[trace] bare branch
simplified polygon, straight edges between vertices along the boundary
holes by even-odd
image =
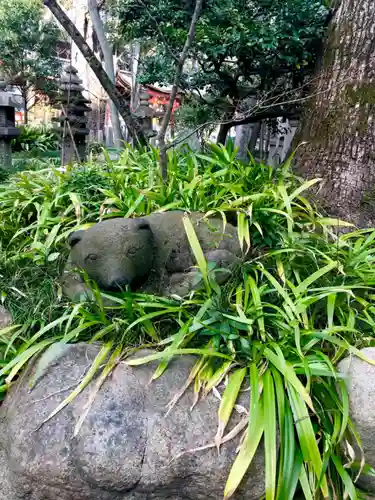
[[[44,5],[49,9],[63,28],[72,39],[79,49],[106,92],[115,105],[126,124],[132,136],[139,140],[142,143],[147,143],[141,125],[138,121],[131,113],[129,106],[121,94],[116,87],[111,81],[102,65],[91,48],[84,39],[82,35],[58,3],[57,0],[43,0]]]
[[[165,142],[165,136],[170,120],[174,103],[176,98],[184,64],[195,35],[196,27],[200,14],[202,8],[203,0],[196,0],[196,3],[187,38],[182,52],[178,60],[176,68],[173,86],[168,104],[157,138],[160,150],[160,170],[163,181],[166,181],[167,177],[167,150]]]
[[[96,0],[87,0],[87,4],[90,17],[100,45],[104,60],[104,67],[107,74],[113,84],[115,85],[116,79],[113,58],[113,47],[111,47],[107,39],[104,26],[100,16]],[[123,139],[118,111],[114,102],[110,99],[110,111],[115,147],[121,147],[121,143]]]
[[[284,111],[280,109],[282,106],[304,102],[318,95],[329,92],[332,89],[328,88],[303,97],[287,100],[277,103],[280,110],[279,113],[266,112],[266,110],[271,109],[275,107],[275,98],[279,99],[299,90],[306,86],[306,83],[299,88],[290,90],[282,93],[275,97],[267,98],[257,104],[241,116],[236,119],[225,120],[221,121],[209,121],[200,125],[183,137],[172,142],[166,145],[166,151],[184,142],[193,135],[208,126],[219,126],[223,124],[231,124],[231,126],[235,126],[256,121],[270,117],[281,116],[291,114],[286,110]],[[346,78],[337,82],[337,86],[342,85],[348,82],[350,78]],[[261,109],[265,112],[260,113]]]

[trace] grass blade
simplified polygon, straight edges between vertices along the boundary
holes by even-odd
[[[312,466],[311,467],[319,481],[321,477],[320,487],[324,498],[328,498],[328,489],[327,480],[324,475],[321,479],[322,469],[322,460],[311,421],[305,402],[299,397],[299,395],[293,386],[289,383],[287,383],[287,390],[292,410],[303,457],[305,462]]]
[[[173,342],[163,351],[165,352],[169,350],[178,349],[184,341],[191,325],[191,321],[187,321],[180,330],[174,337]],[[167,367],[172,357],[165,358],[161,361],[158,367],[155,371],[152,377],[152,381],[158,378],[163,374]]]
[[[7,383],[11,383],[10,382],[22,367],[27,362],[36,354],[40,352],[57,340],[53,338],[33,345],[26,350],[22,352],[3,367],[0,371],[0,376],[4,375],[10,372],[9,376],[7,378]]]
[[[286,399],[285,401],[285,406],[283,410],[285,413],[284,425],[280,430],[280,452],[279,469],[278,484],[277,499],[282,500],[288,497],[292,483],[295,482],[295,488],[298,482],[298,477],[293,481],[295,470],[296,439],[293,422],[293,418],[289,403]]]
[[[277,456],[276,420],[276,404],[275,389],[272,375],[270,370],[267,370],[263,376],[263,392],[264,414],[264,435],[265,457],[265,473],[266,495],[266,500],[274,500],[276,492],[276,478]]]
[[[74,429],[73,436],[77,436],[88,413],[93,403],[95,398],[103,384],[112,371],[117,365],[121,357],[123,347],[119,345],[114,351],[105,366],[102,372],[95,385],[90,393],[88,400],[78,420]]]
[[[153,361],[167,357],[173,355],[185,355],[183,354],[200,355],[218,357],[233,362],[233,358],[227,355],[222,354],[208,349],[197,349],[191,348],[189,349],[176,349],[166,350],[162,352],[149,355],[141,358],[127,360],[124,362],[130,366],[137,366]]]
[[[301,485],[304,494],[305,500],[314,500],[314,493],[312,492],[306,472],[305,468],[301,462],[300,474],[299,477],[299,481]]]
[[[292,366],[284,361],[268,348],[264,349],[264,354],[275,367],[283,374],[285,378],[294,388],[314,413],[314,407],[310,396],[308,392],[301,382],[298,378]]]
[[[335,262],[330,262],[330,263],[315,272],[307,278],[301,283],[296,287],[295,291],[297,295],[301,294],[306,292],[310,285],[329,272],[336,267],[337,267],[337,263]]]
[[[52,418],[58,413],[66,406],[73,401],[76,396],[78,396],[92,380],[96,373],[99,369],[107,357],[112,347],[113,343],[109,342],[103,346],[94,360],[87,373],[79,384],[66,399],[61,402],[55,410],[51,412],[47,418],[40,424],[39,428]]]
[[[336,456],[332,454],[331,457],[332,460],[335,465],[336,469],[342,480],[345,486],[345,491],[346,495],[348,495],[351,500],[357,500],[357,495],[355,485],[354,485],[352,480],[348,473],[344,468],[340,459]]]
[[[336,298],[336,294],[329,294],[327,298],[327,324],[328,328],[333,328],[333,323],[334,313]]]
[[[258,287],[254,279],[250,276],[248,276],[248,284],[249,284],[253,300],[256,310],[258,326],[261,334],[262,338],[265,339],[265,326],[264,319],[262,302],[260,292]]]
[[[204,394],[206,395],[215,387],[220,383],[230,370],[233,366],[231,361],[225,361],[214,373],[210,379],[207,382],[204,388]]]
[[[202,275],[207,291],[209,291],[210,287],[208,277],[208,266],[198,239],[192,223],[186,214],[183,218],[183,222],[186,234],[190,245],[195,257],[198,266]]]
[[[224,500],[231,498],[237,489],[251,464],[257,450],[263,434],[264,429],[263,410],[263,404],[261,399],[257,399],[254,406],[248,428],[247,435],[242,445],[239,453],[232,467],[228,477],[224,492]]]
[[[217,433],[215,437],[215,443],[219,451],[222,438],[226,427],[232,414],[233,409],[235,404],[245,376],[248,368],[243,368],[241,369],[236,369],[232,374],[229,379],[228,384],[224,391],[218,413],[219,423]]]

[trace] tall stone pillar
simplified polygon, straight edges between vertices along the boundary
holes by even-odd
[[[150,95],[145,91],[141,91],[139,98],[139,105],[134,115],[141,119],[142,128],[145,135],[149,138],[156,136],[156,132],[153,130],[152,119],[154,115],[154,111],[149,104]]]
[[[82,81],[78,76],[78,71],[72,66],[68,65],[64,70],[60,80],[59,91],[57,97],[57,102],[61,107],[61,116],[57,119],[60,123],[61,145],[61,164],[66,165],[75,161],[84,162],[87,156],[87,148],[86,139],[89,134],[87,112],[91,110],[89,105],[90,101],[85,98],[82,93],[84,89],[82,85]]]
[[[0,169],[9,169],[12,165],[12,157],[11,142],[13,138],[19,135],[19,130],[15,124],[15,109],[17,105],[20,105],[20,98],[7,91],[4,75],[1,71],[0,74]]]

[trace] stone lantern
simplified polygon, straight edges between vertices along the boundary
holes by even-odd
[[[12,167],[12,157],[11,140],[21,133],[15,124],[15,108],[22,103],[22,98],[7,91],[6,87],[6,83],[3,72],[0,69],[0,168],[4,169]]]
[[[62,165],[66,165],[75,161],[82,162],[86,161],[86,139],[89,134],[87,112],[91,111],[90,101],[85,98],[82,93],[84,89],[82,85],[82,80],[77,76],[78,70],[69,64],[64,70],[60,80],[59,90],[56,101],[61,105],[61,116],[57,119],[60,123],[61,145],[61,161]]]
[[[142,91],[139,97],[139,105],[134,115],[141,119],[142,128],[146,136],[150,138],[156,135],[156,133],[153,129],[152,123],[152,119],[155,115],[154,111],[151,107],[149,103],[150,96],[148,92]]]

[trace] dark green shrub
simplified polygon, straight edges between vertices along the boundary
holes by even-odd
[[[20,131],[20,135],[13,139],[12,144],[12,148],[14,152],[26,151],[35,153],[58,149],[59,145],[59,138],[56,132],[51,128],[43,126],[31,126],[28,125],[19,127]]]

